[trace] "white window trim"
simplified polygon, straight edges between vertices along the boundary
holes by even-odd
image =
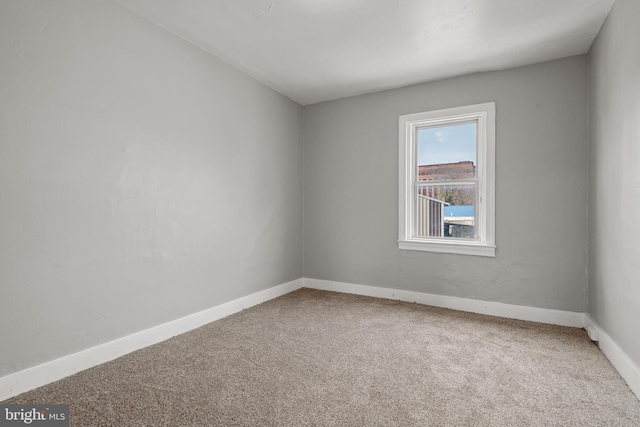
[[[398,245],[400,250],[411,250],[495,257],[495,102],[487,103],[405,115],[399,117],[399,232]],[[413,237],[414,208],[417,196],[414,185],[416,180],[417,128],[427,126],[469,121],[477,121],[478,127],[477,155],[478,197],[476,201],[477,230],[478,238],[474,240]]]

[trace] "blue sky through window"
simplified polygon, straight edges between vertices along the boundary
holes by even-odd
[[[476,165],[476,122],[425,128],[418,129],[418,165],[426,165],[456,163],[462,161],[471,161]]]

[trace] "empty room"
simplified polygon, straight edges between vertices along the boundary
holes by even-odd
[[[640,426],[640,0],[0,0],[0,426]]]

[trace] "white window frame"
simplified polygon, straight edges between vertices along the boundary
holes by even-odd
[[[495,240],[495,135],[496,123],[495,102],[479,104],[399,116],[399,230],[398,247],[402,250],[410,250],[494,257],[496,249]],[[417,237],[414,231],[415,225],[417,194],[416,188],[417,176],[417,130],[424,127],[435,126],[443,126],[472,121],[477,122],[477,157],[476,161],[477,185],[477,196],[475,206],[477,239],[457,239],[438,237]]]

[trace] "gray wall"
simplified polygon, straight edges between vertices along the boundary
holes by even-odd
[[[637,22],[640,15],[640,2],[636,0],[617,0],[590,52],[590,98],[589,102],[590,132],[590,243],[588,313],[632,360],[636,365],[640,366],[640,228],[640,50],[638,46],[640,27]]]
[[[302,106],[108,0],[22,0],[0,2],[0,251],[0,372],[1,376],[301,277],[302,261]]]
[[[308,106],[304,110],[304,277],[313,278],[572,311],[584,311],[586,303],[587,271],[587,167],[587,57],[579,56],[505,71],[483,73]],[[497,255],[495,259],[469,256],[398,250],[398,115],[484,102],[495,101],[497,109],[496,229]]]

